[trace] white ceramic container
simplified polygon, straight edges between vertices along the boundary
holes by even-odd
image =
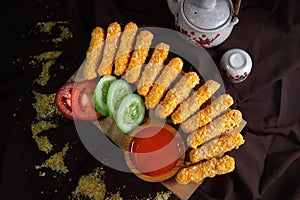
[[[215,47],[223,42],[228,38],[232,31],[234,25],[238,23],[238,18],[234,14],[234,9],[231,0],[167,0],[170,10],[175,17],[175,24],[176,28],[179,32],[183,33],[185,38],[190,41],[194,44],[199,46],[200,45],[207,48]]]
[[[219,65],[220,69],[221,72],[224,78],[233,83],[239,83],[243,81],[247,78],[250,73],[252,69],[252,60],[249,54],[245,51],[241,49],[236,48],[234,49],[228,50],[221,58]]]

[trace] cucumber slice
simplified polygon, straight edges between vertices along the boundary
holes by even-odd
[[[116,80],[117,78],[113,76],[109,75],[105,76],[103,76],[99,81],[95,89],[94,94],[95,109],[103,116],[107,116],[108,115],[107,100],[107,96],[109,88],[112,82]]]
[[[126,96],[133,93],[131,86],[125,81],[122,79],[120,79],[115,81],[110,85],[107,96],[107,105],[109,117],[110,115],[114,120],[117,114],[117,111],[121,102],[125,97]]]
[[[123,133],[128,133],[135,129],[143,120],[145,115],[145,107],[143,99],[138,95],[136,94],[128,94],[122,101],[117,112],[116,119],[116,124],[119,130]]]

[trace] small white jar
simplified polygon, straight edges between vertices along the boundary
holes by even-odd
[[[222,57],[219,64],[220,69],[222,74],[224,78],[233,83],[239,83],[243,81],[247,78],[251,71],[252,67],[252,60],[249,54],[245,51],[241,49],[236,48],[234,49],[228,50]]]

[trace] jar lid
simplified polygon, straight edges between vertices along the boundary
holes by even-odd
[[[220,27],[227,22],[230,17],[232,9],[232,4],[230,0],[184,0],[183,5],[183,12],[188,21],[193,25],[198,28],[203,29],[215,29]]]

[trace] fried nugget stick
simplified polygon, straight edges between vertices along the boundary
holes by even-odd
[[[95,27],[97,28],[94,28],[91,34],[91,39],[90,44],[88,50],[86,54],[86,58],[83,69],[83,75],[85,79],[92,79],[97,77],[97,70],[101,57],[102,54],[105,35],[105,31],[100,27]]]
[[[139,81],[138,80],[137,90],[140,95],[145,96],[147,95],[156,78],[162,69],[163,68],[163,64],[168,55],[169,47],[170,46],[164,43],[159,43],[155,48],[149,62],[145,68]]]
[[[232,172],[235,168],[235,163],[234,158],[227,155],[224,156],[220,158],[213,158],[204,162],[201,162],[195,165],[189,166],[181,169],[177,174],[175,178],[176,182],[180,184],[187,184],[191,182],[202,182],[205,178],[209,177],[212,178],[216,176],[216,175],[220,175]]]
[[[237,149],[245,142],[242,135],[239,133],[234,133],[232,134],[228,134],[222,135],[218,138],[207,143],[196,149],[191,150],[189,154],[190,161],[196,163],[194,162],[198,162],[202,160],[206,160],[210,159],[219,155],[223,155],[225,153],[234,149]]]
[[[105,43],[102,59],[97,71],[100,76],[109,75],[112,73],[113,65],[113,63],[118,46],[118,43],[119,37],[121,33],[121,26],[117,23],[119,22],[114,22],[110,24],[107,30],[106,40]]]
[[[188,136],[187,141],[188,146],[192,148],[196,148],[203,143],[222,134],[226,132],[234,129],[238,127],[240,122],[242,121],[242,113],[238,110],[230,110],[223,115],[213,120],[212,122],[193,132]]]
[[[127,69],[125,74],[124,79],[129,82],[132,83],[136,82],[139,78],[141,69],[148,55],[149,50],[152,42],[153,36],[154,35],[150,32],[145,30],[139,33],[136,40],[135,49],[131,57],[130,62]]]
[[[183,65],[183,61],[178,57],[176,57],[171,60],[166,66],[163,70],[162,72],[151,88],[148,94],[145,98],[145,105],[147,109],[154,108],[159,102],[171,84],[177,77],[181,72]]]
[[[128,22],[125,27],[120,40],[120,44],[118,50],[116,54],[115,61],[115,65],[114,74],[118,76],[120,76],[124,74],[129,63],[132,49],[135,37],[138,27],[135,23],[131,22]]]
[[[155,113],[159,118],[164,119],[170,115],[180,103],[186,99],[189,95],[192,89],[198,84],[199,84],[200,79],[196,72],[188,72],[182,77],[181,78],[178,83],[176,83],[174,87],[168,91],[163,101],[159,103],[159,104],[156,108]]]
[[[181,124],[181,127],[183,131],[187,133],[195,130],[207,124],[212,121],[212,119],[216,117],[229,108],[234,102],[232,97],[228,94],[223,94],[213,101],[213,102],[202,109],[190,118]]]
[[[196,92],[194,92],[192,96],[182,103],[172,115],[172,121],[174,124],[178,124],[184,122],[184,121],[198,110],[204,102],[205,102],[219,89],[220,85],[220,84],[212,80],[209,80],[201,86]]]

